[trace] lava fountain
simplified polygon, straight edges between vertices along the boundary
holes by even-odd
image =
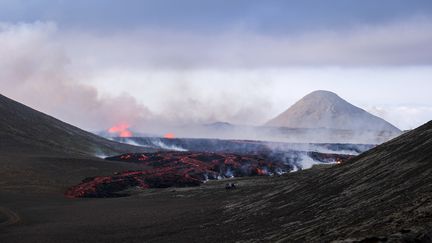
[[[164,136],[164,138],[169,139],[174,139],[175,137],[176,136],[172,133],[166,133]]]
[[[129,124],[125,123],[120,123],[108,129],[108,132],[111,133],[117,134],[120,137],[132,137],[132,133],[129,129]]]

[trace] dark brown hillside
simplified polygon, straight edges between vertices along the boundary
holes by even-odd
[[[311,169],[279,176],[248,177],[229,179],[237,185],[237,189],[229,191],[225,189],[226,180],[209,181],[198,187],[182,188],[152,189],[129,188],[130,197],[103,199],[70,199],[63,196],[67,188],[81,182],[83,178],[104,175],[114,175],[121,171],[143,169],[139,164],[100,160],[89,156],[95,147],[113,151],[119,148],[116,144],[80,130],[1,96],[0,111],[7,116],[1,116],[0,183],[0,237],[2,242],[209,242],[329,242],[333,241],[352,242],[432,242],[432,122],[406,133],[355,158],[339,165],[316,166]],[[125,149],[138,149],[126,145]]]
[[[339,166],[328,168],[317,168],[289,175],[266,184],[267,188],[260,191],[250,190],[247,197],[232,201],[225,206],[228,221],[243,229],[243,239],[266,239],[270,241],[286,241],[319,242],[350,238],[363,239],[370,237],[381,237],[389,240],[393,238],[424,239],[432,240],[431,235],[427,236],[421,234],[432,231],[432,121],[418,128],[369,151]]]
[[[45,151],[72,154],[79,154],[94,155],[99,153],[112,154],[120,152],[143,151],[142,148],[135,147],[110,141],[80,129],[37,111],[10,99],[4,96],[0,95],[0,151],[5,151],[10,152],[15,151],[20,153],[27,152],[35,152],[40,153]],[[77,114],[78,116],[84,114]]]
[[[96,155],[103,155],[107,156],[129,151],[146,152],[153,150],[149,148],[143,148],[110,141],[63,122],[10,99],[0,94],[0,176],[1,180],[0,191],[13,191],[37,193],[42,192],[54,192],[61,196],[68,186],[74,183],[78,183],[83,177],[104,174],[111,174],[116,171],[136,169],[136,166],[105,161],[96,157]]]

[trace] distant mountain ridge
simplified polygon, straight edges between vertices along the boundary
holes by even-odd
[[[318,90],[307,95],[293,105],[288,109],[276,117],[266,123],[265,126],[274,127],[299,128],[320,128],[359,131],[373,131],[400,134],[401,132],[398,128],[383,119],[373,115],[360,108],[349,103],[331,91]]]

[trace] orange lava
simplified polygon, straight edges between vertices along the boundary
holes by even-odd
[[[172,133],[168,133],[164,135],[164,138],[170,139],[174,139],[175,137],[176,136]]]
[[[260,168],[257,168],[256,171],[258,175],[266,175],[267,174],[265,170]]]
[[[132,133],[129,129],[129,124],[125,123],[120,123],[108,129],[108,132],[111,133],[117,133],[119,137],[132,137]]]
[[[128,130],[124,130],[126,131],[121,131],[119,135],[121,137],[132,137],[132,132]]]

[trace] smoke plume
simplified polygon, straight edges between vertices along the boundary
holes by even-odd
[[[340,66],[346,67],[391,66],[398,70],[407,65],[430,65],[432,58],[430,49],[432,20],[419,18],[403,22],[391,23],[376,27],[363,26],[346,31],[307,33],[297,36],[269,36],[237,30],[230,30],[225,33],[214,33],[208,36],[195,33],[174,33],[161,30],[139,30],[122,33],[96,34],[61,30],[55,23],[44,22],[9,24],[0,24],[0,71],[1,93],[25,104],[87,130],[96,131],[110,128],[118,124],[128,124],[130,132],[139,131],[161,134],[173,132],[179,136],[200,136],[209,129],[193,128],[190,124],[207,124],[220,121],[250,125],[260,125],[286,108],[296,100],[314,89],[327,88],[339,93],[346,87],[346,80],[338,82],[328,81],[325,85],[313,79],[320,77],[327,80],[338,78],[345,79],[344,74],[354,78],[368,75],[356,71],[320,69],[315,67]],[[229,136],[247,133],[249,138],[263,138],[262,134],[247,127],[230,130]],[[369,96],[378,92],[380,96],[392,94],[387,87],[367,91]],[[423,78],[417,78],[423,82],[430,69],[418,71]],[[387,74],[382,77],[401,77],[400,73]],[[308,67],[314,69],[301,71],[295,67]],[[390,114],[391,123],[400,118]],[[356,90],[349,95],[362,93]],[[222,135],[216,130],[215,135]]]
[[[87,74],[71,72],[70,67],[70,61],[61,44],[55,40],[56,26],[52,23],[44,23],[39,22],[31,24],[20,24],[14,25],[0,24],[0,68],[1,92],[8,96],[32,107],[73,124],[92,130],[110,127],[114,124],[122,121],[132,124],[143,123],[150,114],[149,110],[130,95],[122,93],[116,96],[102,96],[94,87],[78,82],[79,79],[85,79]]]

